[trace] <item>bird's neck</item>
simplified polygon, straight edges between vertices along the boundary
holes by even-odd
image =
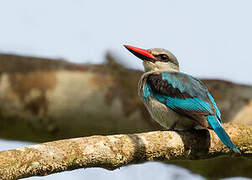
[[[180,72],[179,69],[169,68],[163,68],[159,69],[157,68],[153,68],[155,69],[150,69],[146,70],[145,68],[145,73],[149,73],[147,74],[151,73],[155,73],[168,72]]]
[[[144,65],[145,72],[150,72],[148,71],[157,72],[179,72],[179,67],[171,63],[167,63],[159,62],[154,63],[146,61],[142,64]]]

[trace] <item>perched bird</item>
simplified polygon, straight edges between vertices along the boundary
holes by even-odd
[[[188,129],[192,128],[199,129],[213,129],[223,143],[235,152],[241,153],[235,145],[222,127],[221,114],[213,98],[203,83],[199,80],[189,75],[179,71],[179,64],[175,56],[170,52],[168,50],[155,48],[146,50],[127,45],[124,46],[137,57],[143,60],[143,64],[146,72],[142,76],[139,82],[138,89],[138,93],[153,119],[157,121],[161,125],[166,128],[173,130],[175,126],[184,129]]]

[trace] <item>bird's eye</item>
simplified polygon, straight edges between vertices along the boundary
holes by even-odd
[[[161,54],[160,56],[162,61],[166,61],[165,62],[169,61],[169,57],[165,54]]]

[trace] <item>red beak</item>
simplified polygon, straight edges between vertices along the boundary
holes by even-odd
[[[124,45],[125,49],[126,48],[132,53],[139,58],[143,60],[153,61],[155,58],[150,52],[144,49],[139,48],[127,45]]]

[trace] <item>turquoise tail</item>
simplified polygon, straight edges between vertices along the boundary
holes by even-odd
[[[236,146],[230,139],[230,138],[223,128],[221,124],[215,115],[208,115],[207,118],[207,120],[215,132],[223,143],[224,144],[235,152],[240,153],[241,153],[239,149]]]

